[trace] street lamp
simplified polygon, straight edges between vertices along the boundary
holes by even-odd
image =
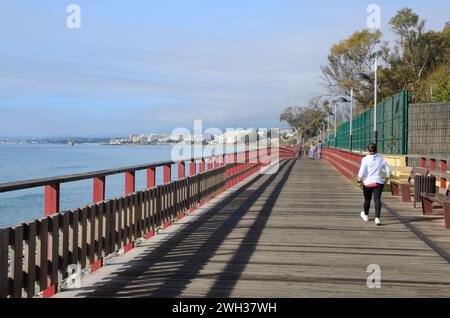
[[[328,112],[328,125],[327,132],[328,136],[327,134],[327,140],[329,144],[330,138],[330,116],[334,116],[336,115],[331,112]]]
[[[355,80],[362,81],[366,81],[370,83],[373,83],[374,87],[374,141],[376,145],[378,141],[377,116],[377,101],[378,81],[378,77],[377,73],[378,67],[378,59],[379,58],[375,57],[375,65],[374,78],[373,82],[372,79],[366,74],[362,73],[358,73],[353,76],[354,81]]]
[[[335,100],[335,108],[338,102],[339,103],[349,103],[351,104],[350,111],[350,151],[352,151],[352,147],[353,135],[352,133],[353,129],[353,122],[352,124],[353,116],[353,88],[351,92],[350,101],[348,98],[344,97],[340,97]]]
[[[334,113],[333,113],[329,111],[328,114],[328,130],[327,128],[328,134],[327,138],[329,142],[330,128],[330,116],[335,116],[334,130],[335,134],[335,147],[337,147],[337,104],[340,103],[347,103],[351,102],[352,103],[351,116],[353,113],[353,91],[352,89],[351,100],[350,102],[346,97],[340,96],[326,95],[322,97],[319,101],[319,104],[323,105],[326,102],[322,100],[326,97],[328,97],[327,101],[330,107],[334,102]],[[352,128],[352,124],[351,122],[351,126]]]
[[[337,104],[340,103],[351,103],[351,107],[350,114],[351,115],[350,122],[350,151],[352,151],[352,132],[353,122],[352,124],[353,116],[353,88],[352,88],[351,92],[350,101],[347,97],[341,96],[332,97],[332,95],[327,95],[322,97],[322,98],[319,102],[319,104],[324,97],[330,97],[327,101],[330,106],[334,103],[334,107],[335,109],[334,113],[330,112],[328,112],[328,140],[329,142],[330,126],[330,116],[334,116],[335,118],[334,128],[335,138],[335,146],[337,149]],[[322,102],[322,106],[323,104],[325,102]]]

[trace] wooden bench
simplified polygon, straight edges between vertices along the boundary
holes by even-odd
[[[450,183],[445,194],[437,193],[438,194],[421,193],[423,214],[426,215],[431,215],[435,214],[434,209],[438,207],[433,205],[434,203],[439,204],[439,207],[444,209],[445,225],[447,229],[450,229]],[[450,174],[442,174],[440,175],[445,175],[446,180],[449,180]]]
[[[391,180],[391,192],[392,196],[401,196],[404,203],[405,202],[412,202],[411,197],[411,189],[414,188],[414,180],[417,175],[424,176],[428,176],[430,170],[423,168],[416,167],[412,168],[410,176],[407,180]]]

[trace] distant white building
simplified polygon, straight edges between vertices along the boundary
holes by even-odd
[[[129,141],[132,143],[139,143],[140,141],[140,136],[138,135],[129,135]]]

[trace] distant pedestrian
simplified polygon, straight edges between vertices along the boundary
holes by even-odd
[[[375,203],[376,217],[375,221],[376,225],[381,225],[381,199],[385,184],[390,180],[391,170],[386,160],[377,154],[377,144],[369,144],[368,147],[369,155],[363,158],[360,170],[358,176],[358,183],[360,183],[364,194],[364,210],[361,214],[361,218],[367,223],[369,220],[369,214],[372,197]],[[383,177],[383,169],[385,173],[385,177]]]
[[[309,153],[310,159],[314,160],[315,156],[315,154],[316,148],[314,143],[312,143],[310,147]]]
[[[319,160],[323,159],[322,158],[322,153],[323,145],[321,140],[319,140],[319,143],[317,147],[318,159]]]

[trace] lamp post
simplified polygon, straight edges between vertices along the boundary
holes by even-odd
[[[373,83],[374,87],[374,143],[377,144],[378,140],[377,118],[377,109],[378,81],[378,77],[377,73],[378,67],[378,58],[376,55],[375,60],[375,65],[374,78],[373,82],[372,79],[366,74],[362,73],[358,73],[353,76],[354,81],[355,80],[364,81],[370,82],[368,83]]]
[[[328,148],[329,147],[330,129],[330,115],[334,115],[329,111],[328,110],[327,119],[327,124],[325,128],[324,126],[324,140],[326,136],[327,143]],[[330,106],[331,97],[333,96],[329,95],[323,95],[319,100],[318,104],[323,108],[326,101]]]
[[[352,86],[351,91],[351,95],[350,118],[350,142],[349,149],[351,153],[353,150],[353,111],[354,107],[353,100],[354,91]]]
[[[327,122],[327,140],[329,143],[330,129],[330,113],[328,113]]]
[[[353,88],[352,88],[350,100],[349,101],[347,97],[341,96],[331,97],[333,96],[331,95],[325,95],[328,97],[332,96],[328,99],[328,103],[331,107],[332,103],[334,103],[334,115],[332,112],[328,112],[328,130],[327,128],[328,134],[327,139],[329,142],[330,130],[330,116],[334,116],[335,118],[334,126],[335,144],[336,149],[337,147],[337,103],[351,103],[351,108],[350,112],[351,116],[350,121],[350,150],[352,150],[352,131],[353,109]]]
[[[332,100],[334,101],[335,105],[335,139],[336,149],[337,147],[337,104],[340,103],[351,103],[351,108],[350,129],[350,149],[352,149],[352,126],[353,112],[352,107],[353,109],[353,97],[351,97],[351,100],[348,100],[348,98],[341,96],[333,99]]]

